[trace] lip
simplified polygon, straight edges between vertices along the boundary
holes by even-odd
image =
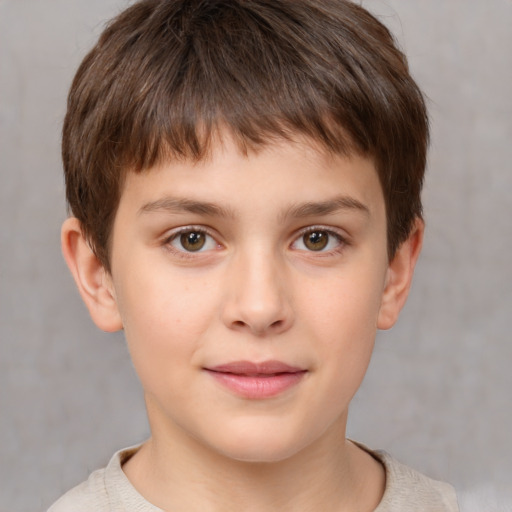
[[[236,361],[203,369],[214,378],[221,385],[242,398],[258,400],[274,397],[297,385],[306,374],[307,370],[278,361],[266,361],[259,363],[247,361]]]

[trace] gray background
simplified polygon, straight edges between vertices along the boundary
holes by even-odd
[[[429,97],[433,134],[425,201],[428,231],[411,298],[397,327],[379,335],[375,356],[365,383],[353,403],[349,435],[374,447],[382,447],[407,463],[438,478],[451,480],[461,492],[461,501],[469,504],[477,492],[487,504],[478,510],[504,510],[512,500],[512,387],[510,321],[512,310],[512,224],[510,220],[512,175],[512,2],[508,0],[384,0],[363,2],[391,27],[408,53],[412,71]],[[0,511],[17,512],[43,510],[66,489],[84,479],[90,470],[105,464],[115,449],[144,440],[148,433],[142,397],[121,336],[99,333],[87,316],[60,254],[59,231],[65,212],[59,153],[59,136],[67,91],[75,68],[101,30],[104,21],[127,3],[122,0],[0,0]]]

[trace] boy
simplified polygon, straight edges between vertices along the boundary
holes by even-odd
[[[123,329],[132,359],[144,390],[152,437],[145,444],[116,453],[107,467],[57,501],[50,511],[253,511],[456,511],[454,489],[414,472],[381,452],[373,452],[344,438],[348,408],[370,361],[376,330],[391,328],[405,302],[423,238],[420,195],[428,140],[428,123],[423,99],[387,29],[361,7],[345,0],[144,0],[125,10],[108,26],[79,69],[71,89],[63,134],[63,155],[68,200],[73,214],[62,228],[63,253],[95,324],[106,332]]]

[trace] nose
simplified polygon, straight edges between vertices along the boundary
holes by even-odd
[[[241,255],[235,258],[227,271],[228,275],[227,279],[228,283],[222,314],[225,325],[232,330],[249,332],[256,336],[261,337],[280,334],[289,329],[293,322],[293,310],[291,302],[291,290],[284,267],[274,255],[260,250],[259,254]]]

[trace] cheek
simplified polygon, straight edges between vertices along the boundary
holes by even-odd
[[[317,324],[320,329],[330,332],[329,338],[347,337],[353,339],[366,334],[376,332],[377,320],[383,290],[378,286],[380,275],[374,275],[366,269],[362,269],[350,275],[331,278],[321,286],[312,285],[302,301],[304,305],[305,315]]]
[[[381,289],[375,285],[377,277],[366,269],[351,275],[356,277],[350,278],[341,276],[331,280],[322,288],[310,288],[307,300],[304,301],[304,317],[309,319],[308,331],[314,334],[316,349],[320,363],[324,361],[328,369],[328,379],[341,389],[345,389],[349,397],[357,389],[365,373],[372,354],[377,328],[377,321],[381,297]]]
[[[193,334],[191,330],[200,332],[202,328],[202,323],[208,319],[215,307],[215,294],[216,287],[204,279],[191,277],[185,273],[160,271],[155,269],[150,272],[144,272],[137,276],[132,275],[129,282],[121,283],[118,304],[126,331],[139,332],[139,335],[155,337],[159,333],[167,339],[170,331],[179,336]]]
[[[202,338],[216,313],[215,288],[205,287],[203,283],[174,275],[167,278],[155,271],[159,278],[153,280],[151,275],[141,275],[120,287],[118,302],[124,326],[125,336],[134,366],[142,381],[148,376],[169,374],[169,368],[173,368],[173,375],[191,361],[195,352],[201,347]]]

